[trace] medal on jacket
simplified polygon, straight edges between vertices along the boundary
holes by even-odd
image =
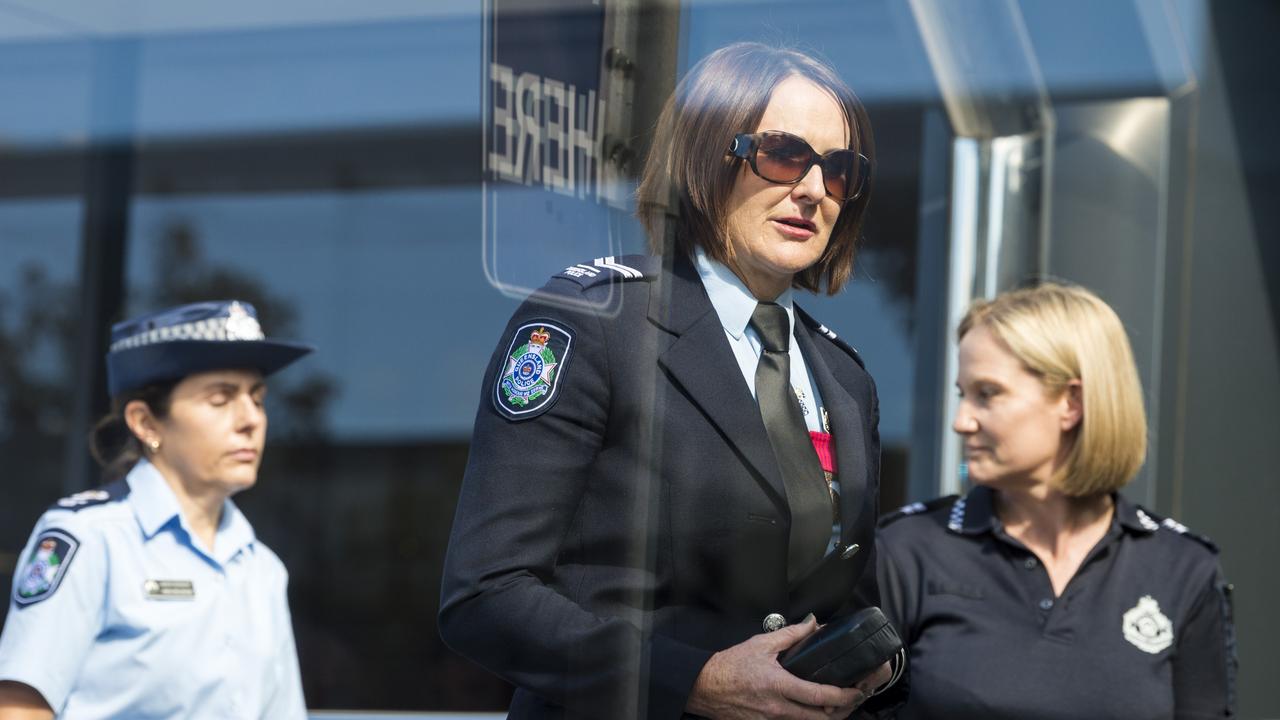
[[[834,524],[839,522],[839,494],[834,487],[834,481],[836,469],[834,448],[832,435],[826,432],[810,431],[810,437],[820,462],[832,505],[832,519]]]
[[[823,431],[810,431],[810,437],[823,469],[824,479],[827,485],[832,507],[833,524],[838,523],[839,519],[839,495],[834,486],[835,466],[835,456],[828,413],[825,407],[819,407]],[[804,416],[809,416],[810,408],[807,402],[807,395],[804,390],[793,385],[792,388]]]

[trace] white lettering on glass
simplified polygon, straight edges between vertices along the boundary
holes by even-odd
[[[526,72],[516,75],[512,68],[492,62],[489,71],[492,127],[487,129],[491,137],[486,170],[493,179],[528,186],[538,185],[560,194],[623,206],[627,199],[615,197],[605,179],[603,141],[605,102],[593,89],[580,94],[574,84]]]

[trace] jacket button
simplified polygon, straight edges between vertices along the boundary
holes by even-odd
[[[771,613],[764,618],[762,625],[765,632],[773,632],[787,626],[787,622],[783,615],[776,613]]]
[[[843,560],[847,560],[853,557],[860,549],[860,544],[854,543],[848,546],[841,552],[840,557]]]

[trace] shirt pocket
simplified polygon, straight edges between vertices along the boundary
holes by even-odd
[[[940,580],[927,580],[925,586],[927,595],[953,596],[975,600],[982,600],[985,596],[982,588],[977,585]]]

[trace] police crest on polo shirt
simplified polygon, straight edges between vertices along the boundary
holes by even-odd
[[[32,551],[15,577],[13,591],[14,602],[20,607],[31,605],[47,598],[56,591],[70,564],[79,546],[78,540],[68,532],[57,529],[50,529],[41,533],[36,540]]]
[[[556,398],[558,387],[571,352],[574,337],[571,331],[560,324],[545,320],[524,323],[515,330],[506,355],[506,362],[497,377],[494,390],[494,404],[499,413],[512,420],[521,420],[535,417],[550,408]]]
[[[1148,595],[1139,599],[1136,606],[1124,613],[1122,625],[1125,639],[1142,651],[1152,654],[1157,654],[1171,646],[1174,640],[1172,622],[1161,612],[1157,601]]]

